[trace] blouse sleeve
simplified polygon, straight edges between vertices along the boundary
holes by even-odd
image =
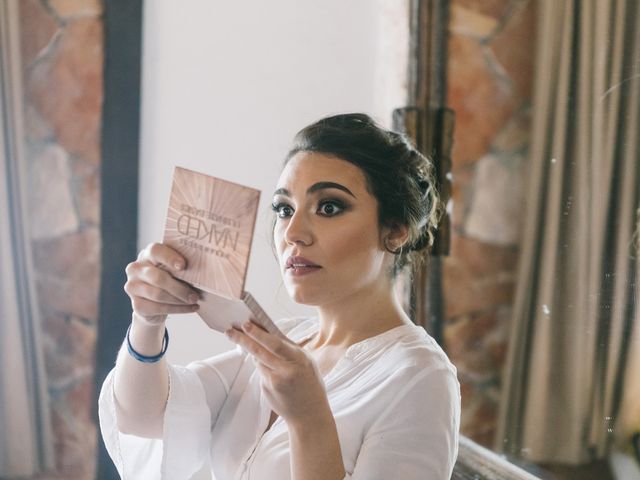
[[[386,408],[382,415],[376,419],[364,438],[353,472],[345,477],[345,480],[380,480],[390,478],[444,480],[450,479],[457,456],[460,418],[460,387],[455,374],[451,369],[440,368],[435,370],[425,370],[413,377]]]
[[[203,361],[195,362],[185,367],[168,364],[169,380],[169,393],[163,421],[163,439],[150,439],[122,433],[117,430],[117,414],[113,383],[115,369],[110,372],[103,384],[99,399],[99,415],[100,427],[106,448],[122,479],[177,480],[187,480],[200,469],[208,458],[211,428],[227,396],[229,387],[242,362],[243,354],[237,349]]]

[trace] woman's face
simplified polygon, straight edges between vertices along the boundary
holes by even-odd
[[[285,286],[291,297],[298,303],[319,306],[337,301],[358,293],[365,294],[382,280],[389,261],[382,243],[378,223],[378,207],[376,198],[367,191],[364,173],[356,166],[339,158],[313,152],[299,152],[290,159],[281,174],[273,199],[276,221],[274,232],[274,239]],[[294,259],[292,266],[290,257],[304,257],[304,259]]]

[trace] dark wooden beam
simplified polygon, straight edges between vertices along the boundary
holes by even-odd
[[[403,131],[413,139],[418,149],[434,162],[437,188],[444,203],[449,203],[451,195],[451,152],[454,124],[454,112],[446,107],[448,26],[449,16],[449,0],[412,0],[410,4],[410,53],[408,79],[409,89],[409,106],[394,111],[394,128]],[[442,290],[442,256],[450,254],[450,216],[445,211],[438,228],[434,246],[428,254],[429,258],[424,267],[417,271],[412,279],[411,314],[417,324],[424,326],[444,349],[443,329],[444,321],[444,298]]]
[[[131,316],[131,306],[123,288],[125,282],[124,267],[136,256],[137,242],[140,100],[141,47],[142,41],[142,0],[104,0],[105,59],[104,70],[104,95],[101,143],[102,164],[101,173],[101,236],[102,244],[100,301],[95,371],[95,418],[97,423],[97,396],[108,371],[113,367],[116,356]],[[119,479],[118,475],[104,447],[101,436],[98,431],[98,457],[96,478],[102,480]]]

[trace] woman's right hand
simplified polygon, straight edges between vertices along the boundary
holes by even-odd
[[[188,284],[174,277],[172,273],[186,269],[186,261],[182,255],[169,246],[159,243],[151,243],[139,253],[137,260],[126,266],[127,281],[123,288],[130,298],[134,314],[149,325],[158,325],[164,322],[168,314],[196,312],[199,306],[197,303],[200,298],[200,293]]]

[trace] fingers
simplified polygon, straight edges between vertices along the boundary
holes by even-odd
[[[128,278],[127,283],[124,290],[135,295],[140,295],[151,300],[162,301],[160,290],[164,292],[167,299],[166,294],[185,303],[196,303],[200,297],[199,293],[187,284],[175,278],[168,272],[156,266],[136,261],[127,266],[126,271]]]
[[[289,359],[293,359],[297,352],[296,348],[292,346],[290,342],[286,337],[283,339],[278,336],[269,333],[264,330],[252,322],[247,322],[242,326],[242,330],[249,336],[273,354],[281,358]]]
[[[151,243],[140,252],[138,256],[138,261],[146,261],[165,270],[176,272],[186,268],[186,259],[178,252],[169,246],[159,243]]]
[[[288,339],[282,340],[278,336],[268,333],[258,326],[251,322],[248,322],[239,330],[233,328],[225,332],[228,338],[238,344],[251,354],[270,368],[282,368],[283,361],[291,362],[299,360],[299,349],[291,344]]]
[[[198,291],[186,283],[172,276],[178,271],[186,268],[185,259],[171,247],[154,242],[141,251],[137,260],[126,266],[127,281],[124,286],[125,292],[129,295],[134,312],[143,317],[167,315],[173,313],[184,313],[193,312],[198,309],[197,303],[201,296]]]
[[[138,279],[132,279],[126,283],[124,288],[126,293],[131,297],[139,297],[156,302],[161,303],[177,305],[192,304],[196,304],[198,300],[197,295],[191,296],[191,293],[186,293],[186,299],[184,295],[172,294],[161,288],[154,285]]]
[[[239,345],[248,353],[254,357],[255,357],[254,363],[258,362],[261,363],[270,370],[275,370],[282,367],[282,363],[283,359],[277,356],[243,331],[231,328],[224,333],[230,340]]]

